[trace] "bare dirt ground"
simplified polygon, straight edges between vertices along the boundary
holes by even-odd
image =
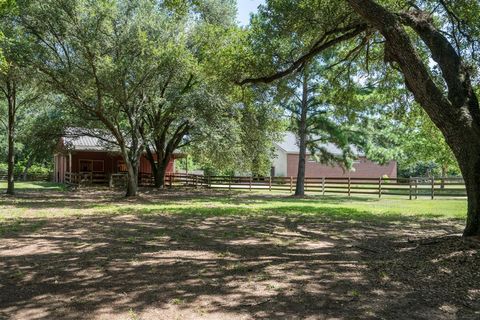
[[[325,216],[277,215],[273,212],[255,216],[245,216],[240,213],[223,214],[207,214],[203,211],[180,214],[159,210],[144,214],[122,211],[117,214],[97,214],[81,215],[82,210],[90,210],[95,205],[123,201],[127,205],[133,203],[151,203],[201,197],[202,194],[145,194],[138,200],[120,200],[120,195],[98,190],[94,193],[57,193],[20,195],[16,201],[4,200],[4,208],[26,208],[28,218],[10,226],[7,219],[0,235],[0,319],[302,319],[480,319],[480,244],[476,239],[460,239],[462,221],[407,218],[399,219],[342,219]],[[81,214],[35,218],[35,208],[50,209],[53,214],[67,208],[74,208]],[[212,199],[226,197],[222,193],[207,195]],[[238,197],[234,200],[241,204],[243,199]]]

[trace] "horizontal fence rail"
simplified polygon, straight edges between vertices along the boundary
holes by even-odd
[[[107,184],[109,180],[108,179],[107,175],[103,173],[90,173],[92,172],[84,173],[77,173],[65,172],[65,183],[71,185],[82,185]],[[110,175],[113,176],[115,175]]]
[[[390,195],[403,196],[414,199],[421,197],[428,197],[432,199],[440,197],[466,197],[466,190],[463,178],[439,177],[428,178],[422,177],[400,178],[360,178],[338,177],[305,177],[305,192],[325,195],[332,194],[353,196],[358,195],[375,195],[379,197]],[[294,193],[297,181],[296,177],[260,177],[238,176],[208,176],[176,173],[165,175],[165,187],[180,187],[203,188],[237,190],[260,191],[282,191],[290,193]],[[78,185],[83,184],[108,183],[111,187],[125,185],[128,177],[124,173],[99,176],[88,174],[66,173],[66,183]],[[140,186],[147,187],[154,187],[154,177],[147,173],[140,173],[138,180]]]
[[[15,174],[15,180],[18,181],[48,181],[52,179],[53,173],[27,173],[26,177],[23,173],[21,174]],[[0,181],[5,181],[9,178],[7,172],[0,171]]]
[[[359,178],[337,177],[305,177],[305,191],[311,193],[349,195],[347,196],[360,195],[376,195],[380,197],[388,195],[406,196],[410,199],[418,199],[418,197],[429,197],[432,199],[439,197],[466,197],[466,192],[464,182],[462,178],[452,178],[448,177],[430,178],[419,177],[405,178]],[[214,189],[243,190],[257,190],[294,192],[297,180],[296,177],[262,177],[228,176],[210,176],[179,174],[166,175],[166,185],[171,187],[181,185],[191,187],[206,187]]]

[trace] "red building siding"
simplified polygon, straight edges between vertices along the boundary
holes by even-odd
[[[75,173],[84,172],[89,172],[109,174],[122,172],[125,171],[123,157],[117,154],[106,152],[82,151],[75,151],[71,153],[71,160],[68,154],[62,153],[57,154],[54,158],[55,168],[55,181],[60,182],[65,182],[65,172],[71,172]],[[141,156],[139,167],[139,172],[148,174],[152,172],[151,166],[146,156]],[[175,157],[173,157],[168,164],[166,172],[169,173],[174,173],[174,165]],[[69,167],[71,162],[71,168]]]
[[[397,165],[396,161],[392,161],[384,165],[377,164],[363,157],[362,156],[353,166],[356,171],[345,171],[339,166],[332,166],[324,165],[314,161],[307,161],[306,166],[306,177],[341,177],[364,178],[377,178],[387,176],[390,178],[397,178]],[[299,154],[287,154],[287,176],[296,176],[298,171]]]

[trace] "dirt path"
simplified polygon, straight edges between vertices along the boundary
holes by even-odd
[[[378,221],[353,221],[295,216],[288,218],[273,215],[257,217],[189,215],[179,215],[160,212],[148,215],[87,216],[28,219],[20,232],[4,233],[0,243],[0,319],[296,319],[480,319],[480,247],[479,242],[446,235],[459,234],[461,226],[458,222],[426,220]],[[64,201],[60,195],[56,201]]]

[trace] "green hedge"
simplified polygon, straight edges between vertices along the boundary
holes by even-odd
[[[52,170],[50,168],[34,164],[30,168],[28,171],[27,180],[49,180],[52,174]],[[14,174],[16,178],[22,178],[24,170],[25,170],[25,166],[17,164],[14,169]],[[6,176],[8,167],[6,163],[0,163],[0,179],[4,179]]]

